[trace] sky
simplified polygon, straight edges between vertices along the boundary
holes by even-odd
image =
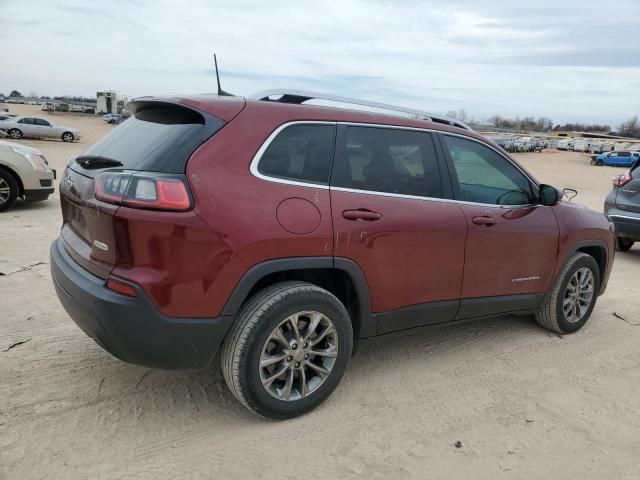
[[[238,0],[112,0],[99,2],[84,0],[0,0],[0,92],[7,94],[14,89],[46,95],[94,95],[97,90],[114,90],[134,96],[215,92],[212,53],[217,52],[224,90],[244,96],[272,88],[295,88],[400,105],[440,113],[462,109],[479,121],[492,115],[550,117],[556,124],[571,121],[606,123],[614,127],[640,112],[640,0],[582,1],[543,0],[529,1],[500,0],[396,1],[368,0],[260,1]]]

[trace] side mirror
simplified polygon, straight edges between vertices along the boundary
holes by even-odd
[[[560,192],[554,187],[550,185],[542,184],[539,187],[539,200],[542,205],[547,206],[553,206],[557,204],[561,197]]]

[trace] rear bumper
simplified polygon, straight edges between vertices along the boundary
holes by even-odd
[[[616,236],[635,239],[636,240],[640,240],[640,215],[632,212],[614,211],[616,212],[608,211],[608,216],[613,223],[614,223]]]
[[[202,368],[208,366],[219,348],[233,321],[233,316],[222,316],[214,318],[176,318],[163,316],[141,288],[133,285],[138,294],[137,299],[121,295],[105,287],[105,281],[80,267],[66,252],[59,238],[51,245],[51,273],[57,294],[65,310],[80,328],[103,348],[117,358],[127,362],[157,368],[169,369]]]

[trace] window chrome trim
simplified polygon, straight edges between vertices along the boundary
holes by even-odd
[[[624,215],[612,214],[607,216],[612,219],[618,218],[623,219],[625,219],[637,221],[640,221],[640,216],[636,217],[628,216]]]
[[[541,204],[507,205],[488,204],[461,200],[400,194],[367,190],[363,190],[344,187],[339,187],[281,178],[265,175],[259,172],[258,167],[261,157],[279,133],[291,125],[341,125],[362,127],[383,128],[445,134],[455,136],[474,141],[495,151],[515,167],[538,188],[538,184],[507,157],[492,146],[468,136],[427,128],[408,127],[393,125],[371,124],[367,123],[305,120],[296,120],[287,122],[279,126],[270,134],[254,156],[250,165],[250,171],[252,175],[262,180],[277,183],[319,189],[388,197],[395,198],[431,201],[440,202],[482,206],[505,209],[524,208],[530,208],[542,206]]]

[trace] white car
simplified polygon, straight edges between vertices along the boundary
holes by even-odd
[[[66,142],[72,142],[76,140],[80,140],[80,131],[73,128],[54,124],[46,119],[36,117],[22,116],[18,116],[11,119],[0,122],[0,130],[7,132],[12,139],[19,139],[23,137],[50,138],[58,138]]]
[[[45,157],[39,150],[11,142],[0,140],[0,212],[10,208],[19,197],[29,201],[44,201],[54,192],[54,181],[56,177],[56,172],[50,168]]]

